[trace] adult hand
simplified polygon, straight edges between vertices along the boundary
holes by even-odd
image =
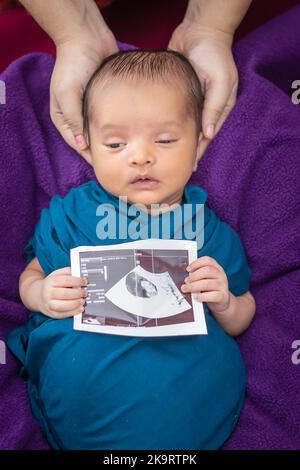
[[[237,90],[238,86],[238,75],[232,54],[231,48],[232,44],[232,34],[216,29],[200,27],[192,22],[183,21],[174,31],[170,40],[168,47],[184,54],[192,64],[200,80],[202,89],[204,96],[204,106],[202,118],[202,127],[205,138],[202,144],[204,148],[208,146],[209,140],[215,136],[228,116],[236,101]]]
[[[92,74],[101,63],[105,57],[118,51],[117,42],[112,32],[108,28],[103,34],[103,41],[88,38],[87,35],[80,37],[76,37],[57,45],[57,52],[55,65],[51,79],[50,90],[50,112],[51,118],[56,127],[66,142],[86,159],[91,164],[91,155],[83,135],[82,104],[82,96],[85,88]]]

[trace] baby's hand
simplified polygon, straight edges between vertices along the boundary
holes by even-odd
[[[217,314],[223,312],[229,308],[231,298],[228,286],[227,276],[222,267],[212,258],[208,256],[203,256],[191,263],[187,268],[189,274],[185,279],[185,283],[180,287],[184,293],[194,293],[194,298],[199,301],[206,302],[209,308],[212,312]]]
[[[84,311],[85,297],[86,299],[87,294],[86,290],[81,288],[87,286],[87,279],[71,276],[71,267],[67,267],[54,271],[41,281],[41,306],[40,311],[51,318],[60,319],[73,316]]]

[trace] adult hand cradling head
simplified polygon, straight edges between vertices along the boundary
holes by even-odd
[[[56,61],[51,81],[50,93],[51,97],[50,110],[52,121],[67,143],[76,150],[90,163],[91,157],[86,140],[83,135],[83,124],[81,112],[82,95],[89,79],[104,58],[118,51],[117,43],[113,33],[106,24],[94,0],[71,0],[44,2],[33,0],[21,0],[21,2],[55,42],[57,49]],[[232,41],[234,33],[250,5],[251,0],[189,0],[185,17],[173,33],[168,47],[184,54],[192,63],[200,80],[205,99],[202,120],[202,126],[205,139],[201,143],[203,153],[209,142],[216,134],[235,104],[238,84],[238,76],[231,50]]]

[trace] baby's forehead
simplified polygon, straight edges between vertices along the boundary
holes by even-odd
[[[103,78],[96,80],[90,91],[88,99],[89,102],[88,109],[89,118],[97,117],[97,106],[98,106],[107,99],[110,89],[115,93],[109,94],[110,100],[110,105],[115,106],[116,110],[120,104],[118,99],[125,94],[127,86],[134,94],[138,87],[140,96],[150,103],[153,103],[153,96],[158,86],[161,93],[164,97],[164,101],[169,99],[173,104],[178,103],[184,111],[189,104],[187,85],[180,80],[181,79],[168,77],[167,79],[163,78],[152,80],[135,77],[126,79],[118,77],[103,77]]]

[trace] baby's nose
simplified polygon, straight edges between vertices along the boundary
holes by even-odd
[[[132,155],[129,158],[129,163],[132,165],[138,165],[153,164],[154,160],[155,162],[155,158],[154,155],[150,152],[145,150],[143,151],[137,151]]]

